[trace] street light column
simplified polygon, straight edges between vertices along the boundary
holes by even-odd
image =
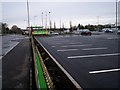
[[[116,1],[116,31],[117,29],[117,22],[118,24],[117,20],[118,19],[117,16],[118,18],[117,13],[118,15],[117,11],[118,13],[117,7],[118,9],[118,5],[117,0]]]
[[[98,24],[98,28],[97,28],[99,32],[99,20],[100,16],[97,16]]]
[[[31,36],[31,32],[30,23],[29,10],[29,5],[28,0],[27,1],[27,14],[28,22],[29,34],[29,38]]]
[[[49,12],[49,29],[51,29],[51,21],[50,16],[51,12]]]
[[[46,17],[45,28],[47,31],[47,11],[45,11],[46,15]]]
[[[43,11],[41,16],[42,20],[42,28],[43,26]]]

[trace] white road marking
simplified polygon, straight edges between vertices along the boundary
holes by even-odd
[[[115,39],[113,38],[106,38],[109,39]]]
[[[2,60],[2,57],[4,56],[0,56],[0,60]]]
[[[116,69],[114,69],[104,70],[94,71],[88,72],[91,74],[104,73],[117,71],[120,71],[120,68]]]
[[[86,48],[84,49],[81,50],[98,50],[109,49],[107,48]]]
[[[83,46],[92,46],[92,44],[88,44],[84,45],[73,45],[61,46],[62,47],[72,47]]]
[[[69,45],[70,44],[83,44],[80,42],[76,42],[74,43],[65,43],[65,44]],[[54,45],[58,45],[63,44],[63,42],[59,43],[53,43]]]
[[[119,39],[119,37],[115,37],[113,38],[107,38],[108,40]]]
[[[4,56],[14,48],[21,42],[18,42],[10,48],[4,55]]]
[[[56,50],[59,52],[70,51],[76,51],[80,49],[65,49],[63,50]]]
[[[80,42],[76,42],[74,43],[66,43],[69,44],[83,44]]]
[[[92,44],[87,44],[85,45],[72,45],[60,46],[50,46],[53,47],[72,47],[83,46],[92,46]]]
[[[93,57],[100,57],[107,56],[111,56],[120,55],[120,53],[115,53],[113,54],[106,54],[94,55],[90,55],[78,56],[74,56],[66,57],[70,59],[78,58],[82,58]]]
[[[80,42],[75,42],[71,43],[65,43],[66,45],[73,44],[83,44]],[[55,45],[59,45],[64,43],[62,42],[60,43],[52,43]]]
[[[50,46],[53,47],[57,47],[55,46]]]
[[[0,56],[0,60],[2,60],[3,57],[13,49],[21,42],[18,42],[6,52],[5,53],[3,56]]]

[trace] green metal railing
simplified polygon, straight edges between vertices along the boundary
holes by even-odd
[[[40,61],[38,54],[37,52],[36,54],[36,61],[38,74],[38,80],[39,88],[43,88],[42,89],[44,88],[44,90],[47,90],[47,86],[45,81],[42,69]]]
[[[38,89],[42,89],[47,90],[47,84],[46,84],[43,72],[40,60],[38,52],[35,47],[35,45],[33,39],[32,40],[32,44],[33,52],[34,60],[35,70],[35,74],[37,87]]]

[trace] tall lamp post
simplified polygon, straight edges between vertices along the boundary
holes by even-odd
[[[61,29],[61,18],[60,20],[60,31]]]
[[[47,11],[45,11],[46,17],[45,28],[47,31]]]
[[[51,21],[50,16],[51,12],[49,12],[49,29],[51,29]]]
[[[37,16],[34,16],[34,25],[36,25],[37,27],[36,20]]]
[[[24,20],[25,24],[25,27],[27,27],[27,20]]]
[[[98,24],[98,28],[97,28],[99,32],[99,20],[100,16],[97,16]]]
[[[42,28],[43,26],[43,12],[41,13],[42,23]]]
[[[30,28],[30,23],[29,10],[29,5],[28,0],[27,1],[27,15],[28,21],[27,19],[28,23],[28,28]],[[29,29],[29,38],[31,35],[31,29]]]
[[[118,10],[117,7],[118,9],[118,5],[117,0],[116,1],[116,29],[117,31],[117,26],[118,20],[117,22],[118,18],[117,19],[118,15],[117,17],[118,12],[117,14]]]

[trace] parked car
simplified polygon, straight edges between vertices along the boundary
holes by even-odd
[[[118,30],[117,34],[120,35],[120,30]]]
[[[105,33],[113,33],[113,30],[109,29],[107,29],[106,28]]]
[[[89,29],[85,29],[81,31],[81,35],[91,35],[92,34],[90,30]]]
[[[50,34],[51,35],[60,35],[58,34],[60,33],[56,32],[51,31]]]

